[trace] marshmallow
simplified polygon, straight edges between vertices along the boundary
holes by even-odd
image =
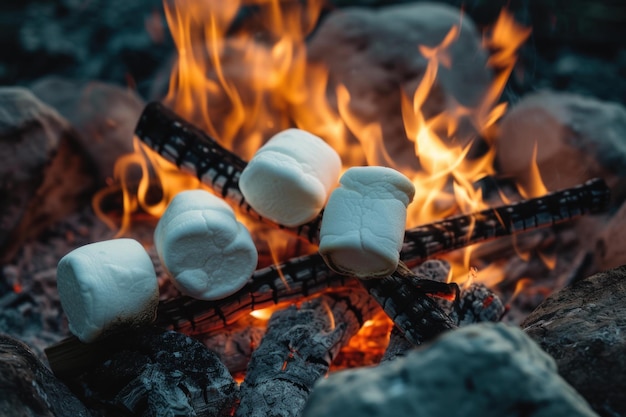
[[[244,286],[251,276],[257,265],[258,255],[253,241],[247,229],[237,220],[231,207],[221,199],[204,190],[192,190],[179,193],[171,202],[156,227],[154,237],[155,247],[163,265],[167,270],[175,285],[182,293],[194,298],[205,300],[214,300],[223,298],[235,292]]]
[[[315,218],[323,208],[330,192],[335,185],[341,171],[341,160],[335,150],[318,137],[300,129],[289,129],[275,135],[257,151],[252,159],[243,171],[239,181],[239,186],[243,195],[252,208],[262,216],[280,224],[291,227],[303,224]]]
[[[57,269],[57,285],[61,304],[68,318],[70,331],[83,342],[91,342],[119,327],[126,327],[151,323],[155,319],[159,295],[157,279],[151,259],[140,243],[132,239],[117,239],[89,244],[76,249],[64,256],[59,262]]]
[[[329,267],[339,273],[365,278],[386,276],[392,273],[397,267],[404,236],[406,219],[406,208],[413,198],[415,190],[411,181],[401,173],[390,168],[370,166],[349,168],[340,179],[341,186],[333,191],[327,204],[321,226],[319,251]]]

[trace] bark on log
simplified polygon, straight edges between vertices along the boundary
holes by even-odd
[[[292,417],[299,416],[316,381],[327,373],[333,359],[342,347],[355,334],[378,307],[364,291],[352,291],[344,293],[334,293],[321,296],[303,304],[299,309],[294,306],[275,312],[269,322],[267,332],[261,344],[252,356],[245,379],[241,386],[240,404],[235,416],[240,417],[265,417],[269,416]]]

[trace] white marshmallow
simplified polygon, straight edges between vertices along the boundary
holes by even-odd
[[[415,189],[411,181],[401,173],[390,168],[370,166],[349,168],[340,179],[341,186],[333,191],[327,204],[321,226],[319,251],[329,267],[339,273],[365,278],[386,276],[392,273],[397,267],[404,236],[406,219],[406,208],[413,198]]]
[[[341,160],[335,150],[320,138],[308,132],[297,129],[289,129],[275,135],[259,149],[243,171],[239,181],[239,186],[243,195],[252,208],[262,216],[280,224],[291,227],[303,224],[315,218],[323,208],[330,192],[335,185],[341,171]]]
[[[76,249],[64,256],[59,262],[57,269],[57,285],[61,304],[68,318],[70,331],[83,342],[91,342],[117,328],[151,323],[155,319],[159,296],[157,279],[151,259],[140,243],[131,239],[116,239],[89,244]]]
[[[194,298],[205,300],[214,300],[223,298],[235,292],[244,286],[251,276],[257,265],[258,255],[253,240],[245,226],[237,221],[231,207],[221,199],[204,190],[192,190],[179,193],[171,202],[157,225],[154,236],[155,247],[163,265],[167,270],[175,285],[182,293]]]

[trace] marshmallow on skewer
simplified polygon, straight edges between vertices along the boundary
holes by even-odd
[[[369,166],[349,168],[340,179],[341,186],[333,191],[326,206],[320,232],[320,240],[319,251],[329,267],[337,272],[362,278],[387,276],[393,272],[397,267],[404,236],[406,219],[406,208],[413,198],[415,191],[414,186],[410,180],[398,171],[386,167]]]
[[[57,285],[61,304],[68,318],[70,331],[83,342],[90,342],[118,328],[151,323],[155,319],[159,295],[157,278],[150,257],[140,243],[132,239],[115,239],[86,245],[72,251],[60,260],[57,269]]]
[[[220,299],[232,294],[244,286],[251,276],[257,265],[258,255],[253,240],[245,226],[238,222],[231,207],[221,199],[204,190],[191,190],[179,193],[170,203],[155,229],[154,240],[157,253],[177,288],[184,294],[197,299],[208,300]]]
[[[308,132],[297,129],[289,129],[275,135],[257,151],[242,173],[239,182],[240,189],[247,202],[262,216],[280,224],[290,227],[298,226],[315,218],[323,208],[330,192],[335,185],[341,171],[341,160],[335,150],[320,138]]]

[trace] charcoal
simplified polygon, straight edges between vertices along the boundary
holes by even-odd
[[[112,336],[100,342],[99,351],[94,357],[93,362],[79,375],[69,379],[68,384],[91,407],[111,416],[129,413],[135,416],[229,416],[237,402],[238,386],[218,357],[199,342],[179,333],[150,327],[133,330]]]
[[[317,383],[303,412],[302,417],[342,416],[375,417],[406,415],[415,417],[430,416],[469,417],[481,416],[488,417],[588,417],[597,416],[581,396],[558,375],[554,360],[538,347],[536,343],[517,328],[498,323],[481,323],[446,333],[435,341],[410,353],[406,357],[382,364],[375,368],[340,371]]]
[[[65,416],[88,417],[93,415],[78,398],[37,358],[27,345],[7,335],[0,334],[0,416],[15,417],[61,417]]]
[[[241,403],[235,415],[239,417],[298,417],[316,381],[327,373],[331,363],[340,349],[360,328],[366,320],[370,319],[377,306],[363,290],[346,293],[335,293],[322,296],[305,303],[299,308],[293,305],[286,309],[275,312],[269,322],[267,332],[258,348],[253,355],[248,368],[246,377],[241,387]]]
[[[626,388],[626,324],[626,265],[593,275],[555,293],[545,300],[522,324],[523,330],[555,359],[561,376],[580,392],[600,415],[610,417],[626,415],[626,404],[623,399]]]

